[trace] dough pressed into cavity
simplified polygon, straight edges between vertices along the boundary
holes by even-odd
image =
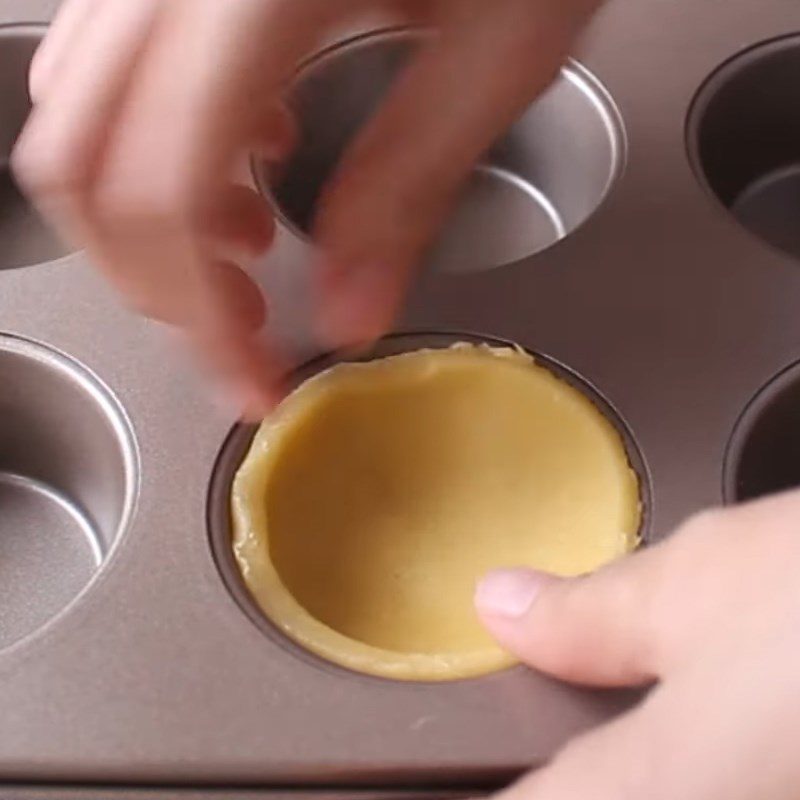
[[[484,632],[471,605],[475,581],[489,569],[520,564],[568,576],[588,572],[636,548],[641,518],[639,484],[618,431],[587,397],[519,350],[462,344],[448,349],[416,351],[369,362],[340,364],[304,382],[263,422],[234,480],[232,494],[233,550],[246,585],[266,616],[292,640],[326,659],[357,671],[404,680],[443,680],[480,675],[514,663]]]

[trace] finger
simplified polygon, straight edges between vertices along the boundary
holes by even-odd
[[[333,262],[326,255],[318,262],[317,287],[316,330],[321,339],[332,347],[359,350],[367,347],[388,331],[397,317],[411,281],[413,260],[396,252],[386,254],[382,259]]]
[[[238,263],[250,261],[264,252],[272,242],[275,228],[274,220],[261,196],[256,192],[244,186],[232,184],[219,191],[201,211],[204,216],[198,222],[203,232],[203,237],[209,253],[220,258],[228,258]]]
[[[209,220],[219,221],[225,233],[243,234],[247,246],[262,247],[271,231],[247,201],[248,218],[261,220],[260,228],[236,219],[240,201],[220,217],[218,203],[233,155],[253,137],[257,106],[253,101],[256,74],[262,90],[270,73],[236,59],[242,52],[230,52],[230,38],[244,32],[246,41],[259,40],[250,55],[296,52],[289,47],[270,47],[249,24],[260,3],[242,3],[233,8],[215,3],[174,3],[167,7],[149,0],[150,11],[160,10],[157,20],[144,14],[145,2],[106,0],[104,19],[94,25],[86,48],[59,77],[58,103],[44,103],[18,149],[17,160],[23,179],[45,208],[84,245],[134,306],[152,316],[188,327],[197,341],[209,338],[196,332],[205,326],[222,338],[209,360],[226,363],[238,325],[222,325],[217,318],[231,307],[209,292],[211,263],[226,252],[209,247]],[[252,376],[252,392],[262,390],[271,371],[267,364],[260,364]],[[217,101],[233,87],[240,90],[235,109]],[[251,362],[258,349],[243,341],[240,361]],[[291,38],[281,29],[281,46]],[[237,75],[237,66],[250,71]]]
[[[220,306],[225,307],[225,312],[221,315],[225,322],[227,336],[248,336],[258,331],[266,322],[266,304],[262,294],[256,285],[240,267],[228,262],[216,261],[207,270],[208,291],[214,293]]]
[[[263,309],[255,315],[245,311],[264,304],[259,291],[235,264],[244,264],[268,247],[274,234],[274,223],[259,195],[246,187],[231,185],[222,188],[200,212],[199,224],[202,234],[197,241],[207,254],[197,271],[185,270],[171,254],[175,252],[170,239],[154,235],[145,223],[111,233],[92,216],[84,229],[83,242],[88,254],[130,306],[142,315],[173,325],[185,327],[196,323],[197,292],[204,283],[217,288],[240,287],[248,292],[231,289],[233,298],[246,298],[240,303],[230,303],[230,314],[248,331],[263,324]],[[203,288],[204,303],[213,302],[213,298],[206,298],[209,288]],[[219,272],[230,273],[231,279],[219,279]],[[234,261],[229,267],[220,267],[220,261]]]
[[[39,102],[47,91],[52,81],[52,76],[58,72],[63,64],[68,50],[76,50],[80,48],[81,34],[98,7],[100,0],[65,0],[61,5],[47,32],[45,37],[37,49],[31,63],[29,74],[29,92],[34,103]]]
[[[484,624],[502,646],[533,667],[568,681],[604,685],[646,684],[657,676],[662,666],[658,659],[658,632],[651,612],[652,596],[663,579],[659,572],[663,567],[659,554],[652,551],[636,555],[587,577],[572,579],[562,579],[525,569],[499,570],[488,574],[478,585],[475,598],[476,608]]]
[[[233,155],[231,151],[248,145],[254,138],[285,143],[293,138],[293,123],[278,100],[283,87],[299,63],[315,46],[332,20],[354,3],[343,0],[309,0],[302,4],[281,0],[265,4],[262,0],[244,0],[233,7],[210,0],[178,0],[171,8],[165,30],[149,56],[147,71],[153,77],[141,76],[141,91],[132,97],[133,112],[128,116],[129,146],[147,140],[146,130],[141,130],[152,112],[162,112],[168,106],[187,127],[178,128],[162,149],[164,162],[173,155],[173,138],[189,150],[177,154],[181,161],[197,165],[183,180],[191,179],[194,189],[215,183],[228,171]],[[179,38],[185,45],[177,54],[172,43]],[[164,85],[156,93],[154,77],[159,77]],[[181,101],[177,108],[171,104],[175,96]]]
[[[771,585],[799,586],[791,573],[797,558],[789,557],[776,563],[774,551],[800,555],[795,521],[800,510],[800,491],[721,511],[707,511],[690,518],[667,540],[579,579],[561,579],[524,569],[501,570],[488,575],[476,588],[476,607],[484,624],[503,646],[533,667],[564,679],[582,683],[608,685],[646,683],[691,662],[699,648],[706,646],[710,637],[729,627],[732,635],[722,638],[735,643],[746,637],[762,637],[780,629],[786,618],[782,604],[765,602],[764,590]]]
[[[221,262],[214,264],[207,274],[206,290],[213,295],[213,312],[202,326],[189,328],[189,336],[197,356],[224,384],[245,418],[256,421],[262,418],[283,398],[288,365],[283,355],[275,345],[260,332],[266,313],[264,302],[259,290],[241,270],[233,265]]]
[[[526,776],[509,788],[493,796],[493,800],[575,800],[580,797],[595,800],[619,800],[623,798],[646,797],[650,800],[659,800],[674,797],[689,797],[684,794],[669,794],[669,788],[661,774],[665,752],[659,752],[657,740],[664,739],[662,712],[642,706],[595,731],[573,740],[556,757],[552,763]]]
[[[188,333],[195,346],[250,407],[261,411],[273,405],[283,371],[282,361],[273,348],[242,330],[235,320],[236,308],[215,289],[208,267],[221,253],[208,249],[206,218],[244,150],[250,145],[264,120],[263,111],[278,94],[278,89],[320,31],[311,3],[303,7],[310,13],[300,15],[294,3],[246,1],[232,5],[209,0],[178,1],[165,8],[163,16],[136,71],[92,196],[94,215],[107,247],[109,268],[124,282],[136,284],[149,298],[156,291],[172,303],[169,313]],[[144,262],[160,272],[143,278],[137,275]]]
[[[17,144],[13,156],[13,166],[21,184],[51,221],[68,239],[82,245],[91,234],[92,223],[88,216],[88,195],[99,168],[110,133],[113,129],[131,74],[154,22],[159,0],[103,0],[81,29],[80,44],[65,54],[59,68],[48,77],[48,95],[41,95]]]
[[[286,395],[286,383],[289,367],[282,352],[271,341],[256,335],[244,336],[238,335],[234,338],[219,336],[211,337],[204,330],[190,332],[190,339],[197,359],[210,370],[210,374],[219,382],[223,396],[229,398],[228,403],[245,421],[258,422],[273,411],[275,407]]]
[[[299,135],[297,122],[294,116],[283,102],[276,101],[271,103],[265,111],[261,120],[256,120],[252,138],[252,148],[254,155],[269,161],[281,161],[287,158],[295,146]]]
[[[463,1],[445,6],[442,35],[427,44],[397,81],[385,103],[351,146],[320,202],[314,233],[325,255],[319,302],[322,331],[335,347],[375,335],[377,326],[387,327],[401,300],[397,294],[407,286],[410,274],[441,225],[459,189],[476,160],[555,75],[578,24],[566,24],[564,12],[549,14],[527,0],[494,4],[488,14],[485,2]],[[385,276],[386,287],[371,278],[377,268]],[[365,308],[375,309],[367,320],[361,316]]]

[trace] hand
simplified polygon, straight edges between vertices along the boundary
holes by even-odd
[[[800,581],[800,491],[728,510],[703,513],[686,524],[671,539],[582,579],[560,580],[525,571],[504,571],[490,575],[479,587],[475,601],[486,625],[503,645],[534,667],[570,681],[611,687],[660,681],[637,708],[609,724],[574,740],[548,765],[497,796],[497,800],[621,800],[635,797],[650,800],[796,800],[800,795]]]
[[[253,417],[263,414],[277,398],[287,364],[258,331],[266,318],[262,295],[238,265],[266,250],[273,235],[273,221],[260,197],[233,178],[237,166],[254,150],[271,159],[283,158],[292,145],[293,122],[280,97],[298,62],[313,52],[330,32],[354,20],[358,14],[385,6],[407,22],[435,25],[442,35],[416,59],[374,120],[361,133],[324,199],[315,235],[320,249],[318,324],[332,347],[372,340],[389,329],[413,269],[474,161],[552,79],[572,40],[599,0],[242,0],[65,0],[49,35],[35,57],[30,79],[34,110],[13,156],[20,183],[68,239],[83,247],[136,309],[185,329],[198,354],[226,381]]]

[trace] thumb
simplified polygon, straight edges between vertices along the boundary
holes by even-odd
[[[660,658],[661,632],[656,612],[667,563],[659,547],[627,558],[588,576],[566,579],[523,568],[497,570],[486,575],[478,585],[475,597],[476,609],[483,623],[502,646],[534,668],[571,682],[608,686],[644,684],[657,678],[663,665]]]
[[[764,612],[754,615],[752,598],[763,597],[763,587],[777,581],[790,583],[796,561],[791,557],[776,565],[774,548],[795,552],[797,538],[796,525],[800,495],[789,493],[728,509],[705,511],[690,518],[669,538],[581,578],[564,579],[522,568],[491,572],[478,584],[475,601],[479,617],[501,645],[534,668],[568,681],[605,686],[644,684],[673,670],[707,643],[709,635],[723,625],[735,625],[740,636],[747,626],[757,632],[764,626]]]

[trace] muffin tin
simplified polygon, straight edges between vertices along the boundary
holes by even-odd
[[[522,259],[547,248],[579,227],[599,206],[624,165],[625,147],[623,124],[614,105],[601,84],[578,63],[569,62],[552,88],[524,113],[509,132],[494,145],[474,171],[451,218],[428,260],[428,268],[447,273],[486,270]],[[412,54],[432,38],[418,31],[396,30],[377,36],[359,36],[344,44],[335,44],[303,66],[292,88],[290,101],[299,124],[299,144],[291,159],[273,175],[257,164],[255,172],[263,191],[272,197],[285,225],[299,238],[303,238],[311,226],[318,196],[348,143],[376,110],[387,91]]]
[[[64,254],[0,174],[0,754],[0,795],[28,798],[104,796],[389,798],[445,796],[444,787],[461,787],[468,797],[549,758],[566,739],[627,708],[636,695],[574,689],[520,668],[478,679],[438,685],[402,684],[336,670],[286,645],[243,610],[234,578],[216,558],[233,442],[242,448],[248,433],[211,402],[204,384],[159,327],[124,310],[81,253]],[[689,0],[614,0],[599,16],[554,90],[490,154],[439,252],[416,286],[398,330],[512,340],[570,367],[617,411],[640,454],[651,542],[664,537],[686,514],[797,482],[794,405],[800,379],[800,270],[796,240],[800,89],[800,7],[792,0],[731,0],[698,4]],[[303,361],[319,354],[308,334],[308,247],[301,229],[318,183],[307,167],[257,177],[284,207],[277,244],[258,272],[273,301],[275,330]],[[3,160],[25,114],[24,73],[33,43],[56,4],[39,0],[0,0],[0,156]],[[318,106],[311,81],[297,98],[310,103],[308,121],[338,117],[333,92]],[[342,65],[337,55],[376,46],[373,38],[349,43],[322,58]],[[371,92],[384,72],[357,70]],[[295,207],[282,192],[300,175]]]

